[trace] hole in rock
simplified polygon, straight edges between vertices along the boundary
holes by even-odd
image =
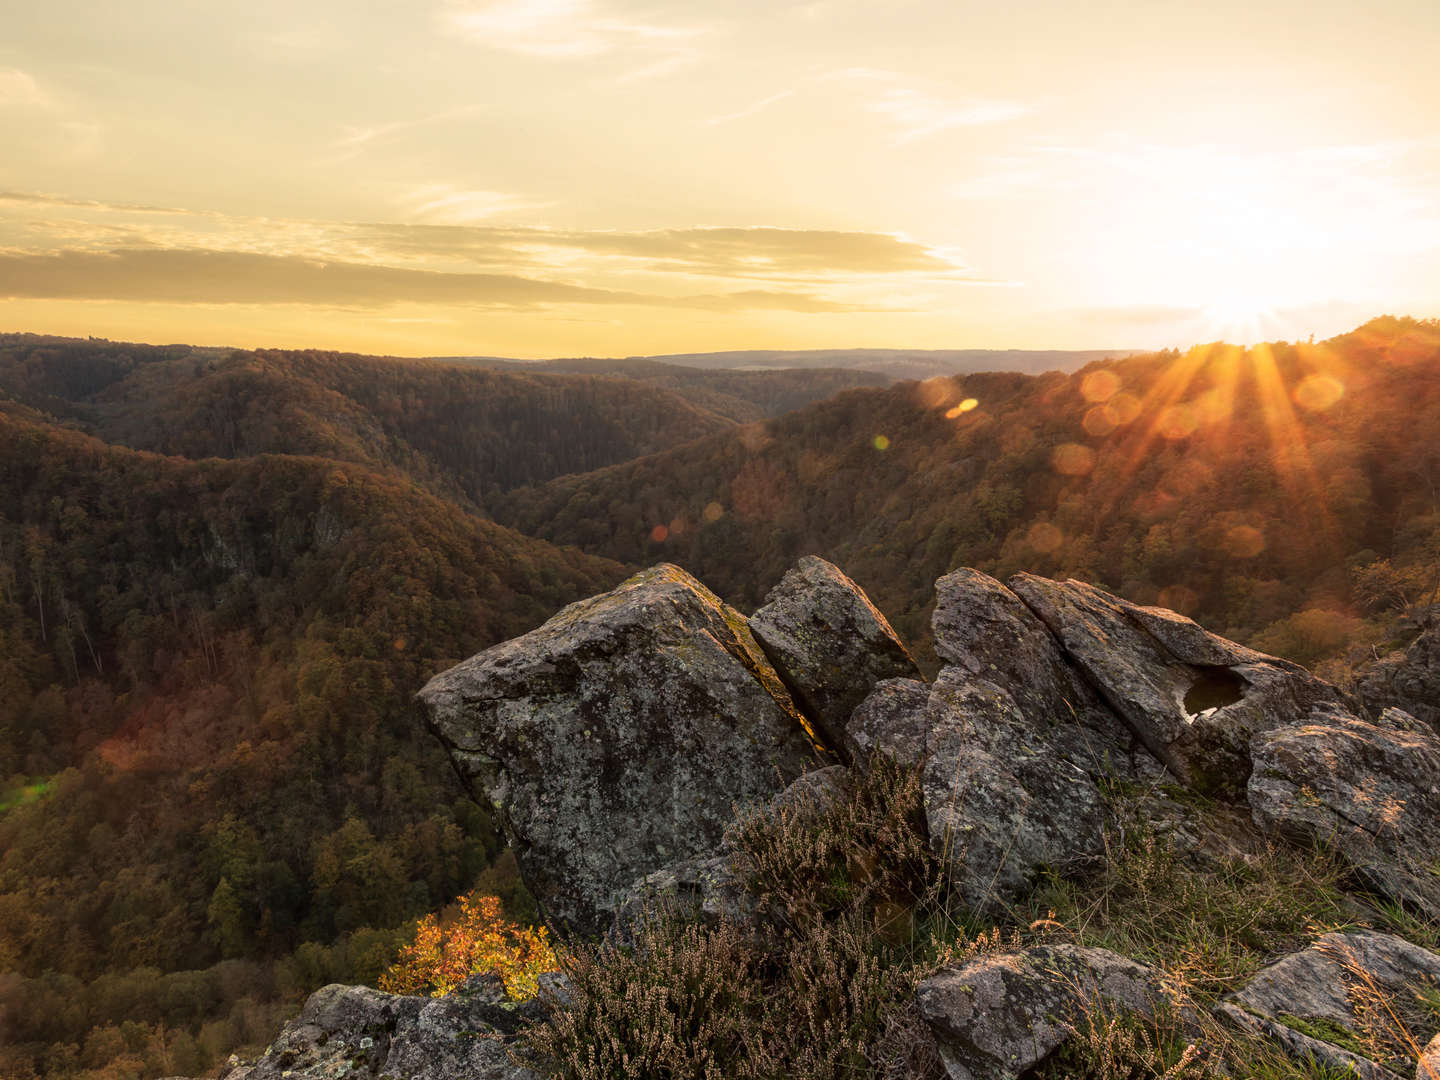
[[[1244,679],[1227,666],[1196,667],[1197,678],[1183,697],[1183,705],[1187,713],[1193,716],[1212,708],[1219,708],[1233,704],[1241,700],[1248,685]]]

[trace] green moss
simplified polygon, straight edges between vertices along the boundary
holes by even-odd
[[[1362,1041],[1346,1027],[1328,1018],[1315,1018],[1307,1019],[1286,1013],[1279,1017],[1280,1022],[1299,1033],[1344,1049],[1361,1056],[1366,1056],[1366,1049]]]

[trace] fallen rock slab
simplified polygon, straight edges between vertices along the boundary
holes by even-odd
[[[920,679],[920,672],[910,653],[864,591],[834,565],[815,556],[806,556],[786,573],[748,620],[751,630],[827,748],[842,751],[846,722],[878,681],[893,678]]]
[[[784,684],[748,629],[745,619],[682,569],[664,563],[632,577],[611,592],[571,604],[535,631],[492,648],[433,678],[418,694],[432,728],[448,748],[459,773],[475,796],[492,802],[515,849],[523,878],[547,915],[558,927],[592,935],[607,927],[620,896],[637,879],[677,860],[713,853],[737,807],[766,800],[817,762],[811,738]]]
[[[953,1080],[1014,1080],[1042,1061],[1070,1038],[1085,1009],[1103,1006],[1110,1010],[1130,1010],[1153,1019],[1159,1010],[1175,1007],[1182,1024],[1193,1020],[1193,1012],[1175,1005],[1158,972],[1107,950],[1069,945],[1039,946],[1012,953],[983,955],[959,967],[946,968],[917,984],[916,999],[919,1011],[934,1035],[948,1075]]]
[[[1440,919],[1440,737],[1405,725],[1393,714],[1386,725],[1371,724],[1337,710],[1317,711],[1309,721],[1267,732],[1255,740],[1248,796],[1253,819],[1265,833],[1293,841],[1334,846],[1366,886],[1433,919]]]

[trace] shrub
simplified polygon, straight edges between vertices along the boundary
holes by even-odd
[[[471,893],[460,898],[460,916],[447,926],[431,913],[417,922],[413,941],[402,948],[399,960],[379,979],[379,988],[394,993],[411,994],[426,993],[438,997],[453,991],[473,974],[497,973],[511,998],[523,999],[535,995],[538,976],[559,966],[545,928],[524,928],[503,918],[499,898]]]

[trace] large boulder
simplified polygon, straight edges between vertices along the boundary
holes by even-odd
[[[852,580],[828,561],[807,555],[785,574],[749,619],[750,629],[775,666],[826,747],[843,752],[843,732],[851,714],[878,681],[893,678],[920,678],[919,668],[882,613]]]
[[[1072,662],[1158,759],[1187,784],[1200,791],[1235,795],[1243,792],[1250,767],[1249,741],[1258,733],[1301,720],[1317,705],[1339,705],[1339,692],[1298,665],[1257,652],[1208,632],[1188,618],[1166,609],[1138,606],[1081,581],[1060,582],[1021,573],[1009,581],[1010,588],[1046,624]]]
[[[1220,1012],[1241,1027],[1272,1038],[1298,1057],[1308,1056],[1343,1073],[1381,1080],[1410,1074],[1430,1030],[1411,1030],[1412,1025],[1425,1022],[1414,1007],[1417,993],[1433,993],[1440,984],[1440,956],[1395,936],[1369,931],[1327,933],[1305,950],[1285,957],[1263,969],[1221,1006]]]
[[[1088,1009],[1104,1009],[1109,1014],[1128,1010],[1151,1018],[1172,1007],[1173,999],[1156,971],[1107,950],[1069,945],[1037,946],[1017,952],[982,955],[962,965],[946,968],[917,984],[916,997],[919,1011],[935,1036],[946,1071],[952,1080],[1015,1080],[1048,1056],[1070,1038]],[[1178,1005],[1173,1008],[1181,1024],[1194,1022],[1193,1013]]]
[[[1398,707],[1428,724],[1434,730],[1440,733],[1440,622],[1430,624],[1406,650],[1393,652],[1369,665],[1360,672],[1356,689],[1366,708],[1377,715],[1388,707]]]
[[[494,804],[518,857],[523,877],[550,919],[563,928],[591,934],[605,929],[623,892],[636,880],[679,859],[713,853],[737,807],[767,799],[817,762],[811,738],[784,684],[739,614],[678,567],[662,564],[628,579],[613,591],[568,606],[538,629],[490,649],[431,679],[418,696],[470,791]]]
[[[1260,735],[1255,741],[1248,793],[1252,816],[1262,831],[1288,839],[1334,846],[1370,889],[1440,920],[1440,736],[1398,710],[1387,710],[1384,725],[1365,722],[1338,710],[1317,711],[1309,720]]]
[[[367,987],[332,984],[312,993],[297,1019],[287,1024],[260,1060],[228,1071],[225,1080],[328,1080],[341,1076],[388,1076],[396,1080],[540,1080],[540,1073],[511,1059],[511,1037],[524,1021],[539,1018],[544,1007],[538,1000],[519,1005],[506,999],[503,986],[495,976],[476,976],[451,995],[438,999],[387,994]]]
[[[991,911],[1023,893],[1043,867],[1064,869],[1090,862],[1103,851],[1104,808],[1096,783],[1052,734],[1030,722],[1007,691],[983,680],[950,679],[945,671],[935,685],[926,708],[930,726],[922,775],[925,815],[932,848],[945,860],[956,894],[974,911]]]
[[[843,744],[854,767],[865,769],[877,754],[908,768],[918,767],[923,760],[929,728],[927,708],[932,687],[921,680],[896,678],[877,683],[870,694],[854,711],[846,727]]]

